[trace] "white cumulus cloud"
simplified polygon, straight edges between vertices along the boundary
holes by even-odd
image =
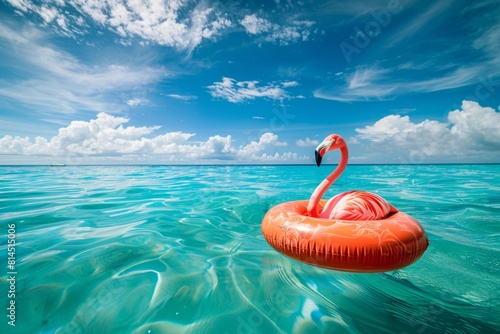
[[[237,156],[244,161],[269,162],[277,162],[284,161],[288,162],[293,161],[303,161],[309,159],[306,157],[301,157],[296,153],[288,152],[280,153],[275,151],[275,147],[281,147],[288,146],[288,143],[279,141],[277,135],[269,132],[262,134],[258,141],[252,141],[248,144],[241,146],[237,152]]]
[[[442,122],[434,120],[425,120],[419,123],[412,122],[409,116],[391,115],[385,117],[371,125],[356,129],[358,139],[367,140],[377,145],[381,152],[389,152],[394,151],[418,153],[424,157],[454,157],[464,159],[470,157],[487,155],[500,157],[500,113],[489,107],[483,107],[476,102],[463,100],[461,109],[449,112],[447,118],[448,122]]]
[[[261,152],[270,145],[275,146],[287,146],[286,142],[278,142],[278,136],[274,134],[268,132],[263,134],[260,138],[258,142],[254,141],[242,147],[237,153],[242,157],[255,157],[257,153]]]
[[[89,121],[73,121],[67,126],[59,129],[58,134],[49,139],[40,136],[33,138],[6,135],[0,139],[0,152],[4,157],[3,162],[7,164],[9,157],[25,156],[39,162],[39,157],[67,162],[69,157],[78,157],[77,161],[72,160],[68,163],[130,162],[161,162],[198,163],[204,161],[233,161],[246,163],[291,161],[305,159],[292,152],[278,152],[281,147],[287,146],[286,142],[279,141],[278,136],[269,132],[262,134],[258,140],[237,147],[233,146],[233,138],[229,135],[225,136],[217,135],[210,136],[206,141],[191,141],[196,133],[175,132],[153,135],[161,126],[144,126],[140,127],[128,126],[129,118],[110,115],[103,112],[98,114],[96,118]]]

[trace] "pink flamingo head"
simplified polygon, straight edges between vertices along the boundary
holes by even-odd
[[[336,134],[332,134],[328,136],[317,146],[317,147],[315,151],[315,158],[318,168],[321,164],[322,159],[326,152],[331,151],[345,147],[346,147],[346,143],[345,141],[340,135]]]

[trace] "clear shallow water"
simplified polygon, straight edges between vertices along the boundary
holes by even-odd
[[[430,247],[418,262],[402,270],[378,274],[352,274],[316,268],[289,259],[274,251],[264,240],[260,231],[261,220],[269,208],[281,202],[308,198],[313,189],[332,170],[330,166],[223,166],[29,167],[0,167],[0,264],[7,266],[7,225],[16,224],[16,328],[7,325],[8,289],[6,269],[0,279],[3,311],[0,332],[5,333],[469,333],[492,333],[500,329],[500,165],[408,165],[404,166],[350,166],[326,196],[352,189],[365,189],[382,195],[396,207],[414,216],[425,228],[430,240]]]

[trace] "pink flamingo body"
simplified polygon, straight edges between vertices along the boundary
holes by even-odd
[[[359,191],[355,190],[342,193],[335,196],[326,202],[320,213],[319,211],[321,198],[330,186],[337,180],[344,170],[347,164],[348,158],[348,151],[347,146],[343,138],[336,134],[332,134],[325,139],[316,149],[316,162],[319,167],[322,159],[325,153],[332,150],[340,149],[341,153],[341,158],[338,166],[327,178],[320,183],[313,193],[309,201],[307,209],[309,216],[330,219],[355,220],[378,220],[386,218],[391,214],[398,212],[393,206],[380,196],[366,191]]]

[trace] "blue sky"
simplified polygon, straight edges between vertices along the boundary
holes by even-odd
[[[313,163],[315,146],[330,133],[338,133],[348,141],[351,163],[415,163],[500,162],[500,10],[497,1],[444,1],[432,2],[411,0],[367,1],[202,1],[116,0],[110,1],[58,0],[50,1],[2,0],[0,8],[0,164],[187,163],[201,164],[222,163]],[[339,155],[331,154],[326,161],[335,162]]]

